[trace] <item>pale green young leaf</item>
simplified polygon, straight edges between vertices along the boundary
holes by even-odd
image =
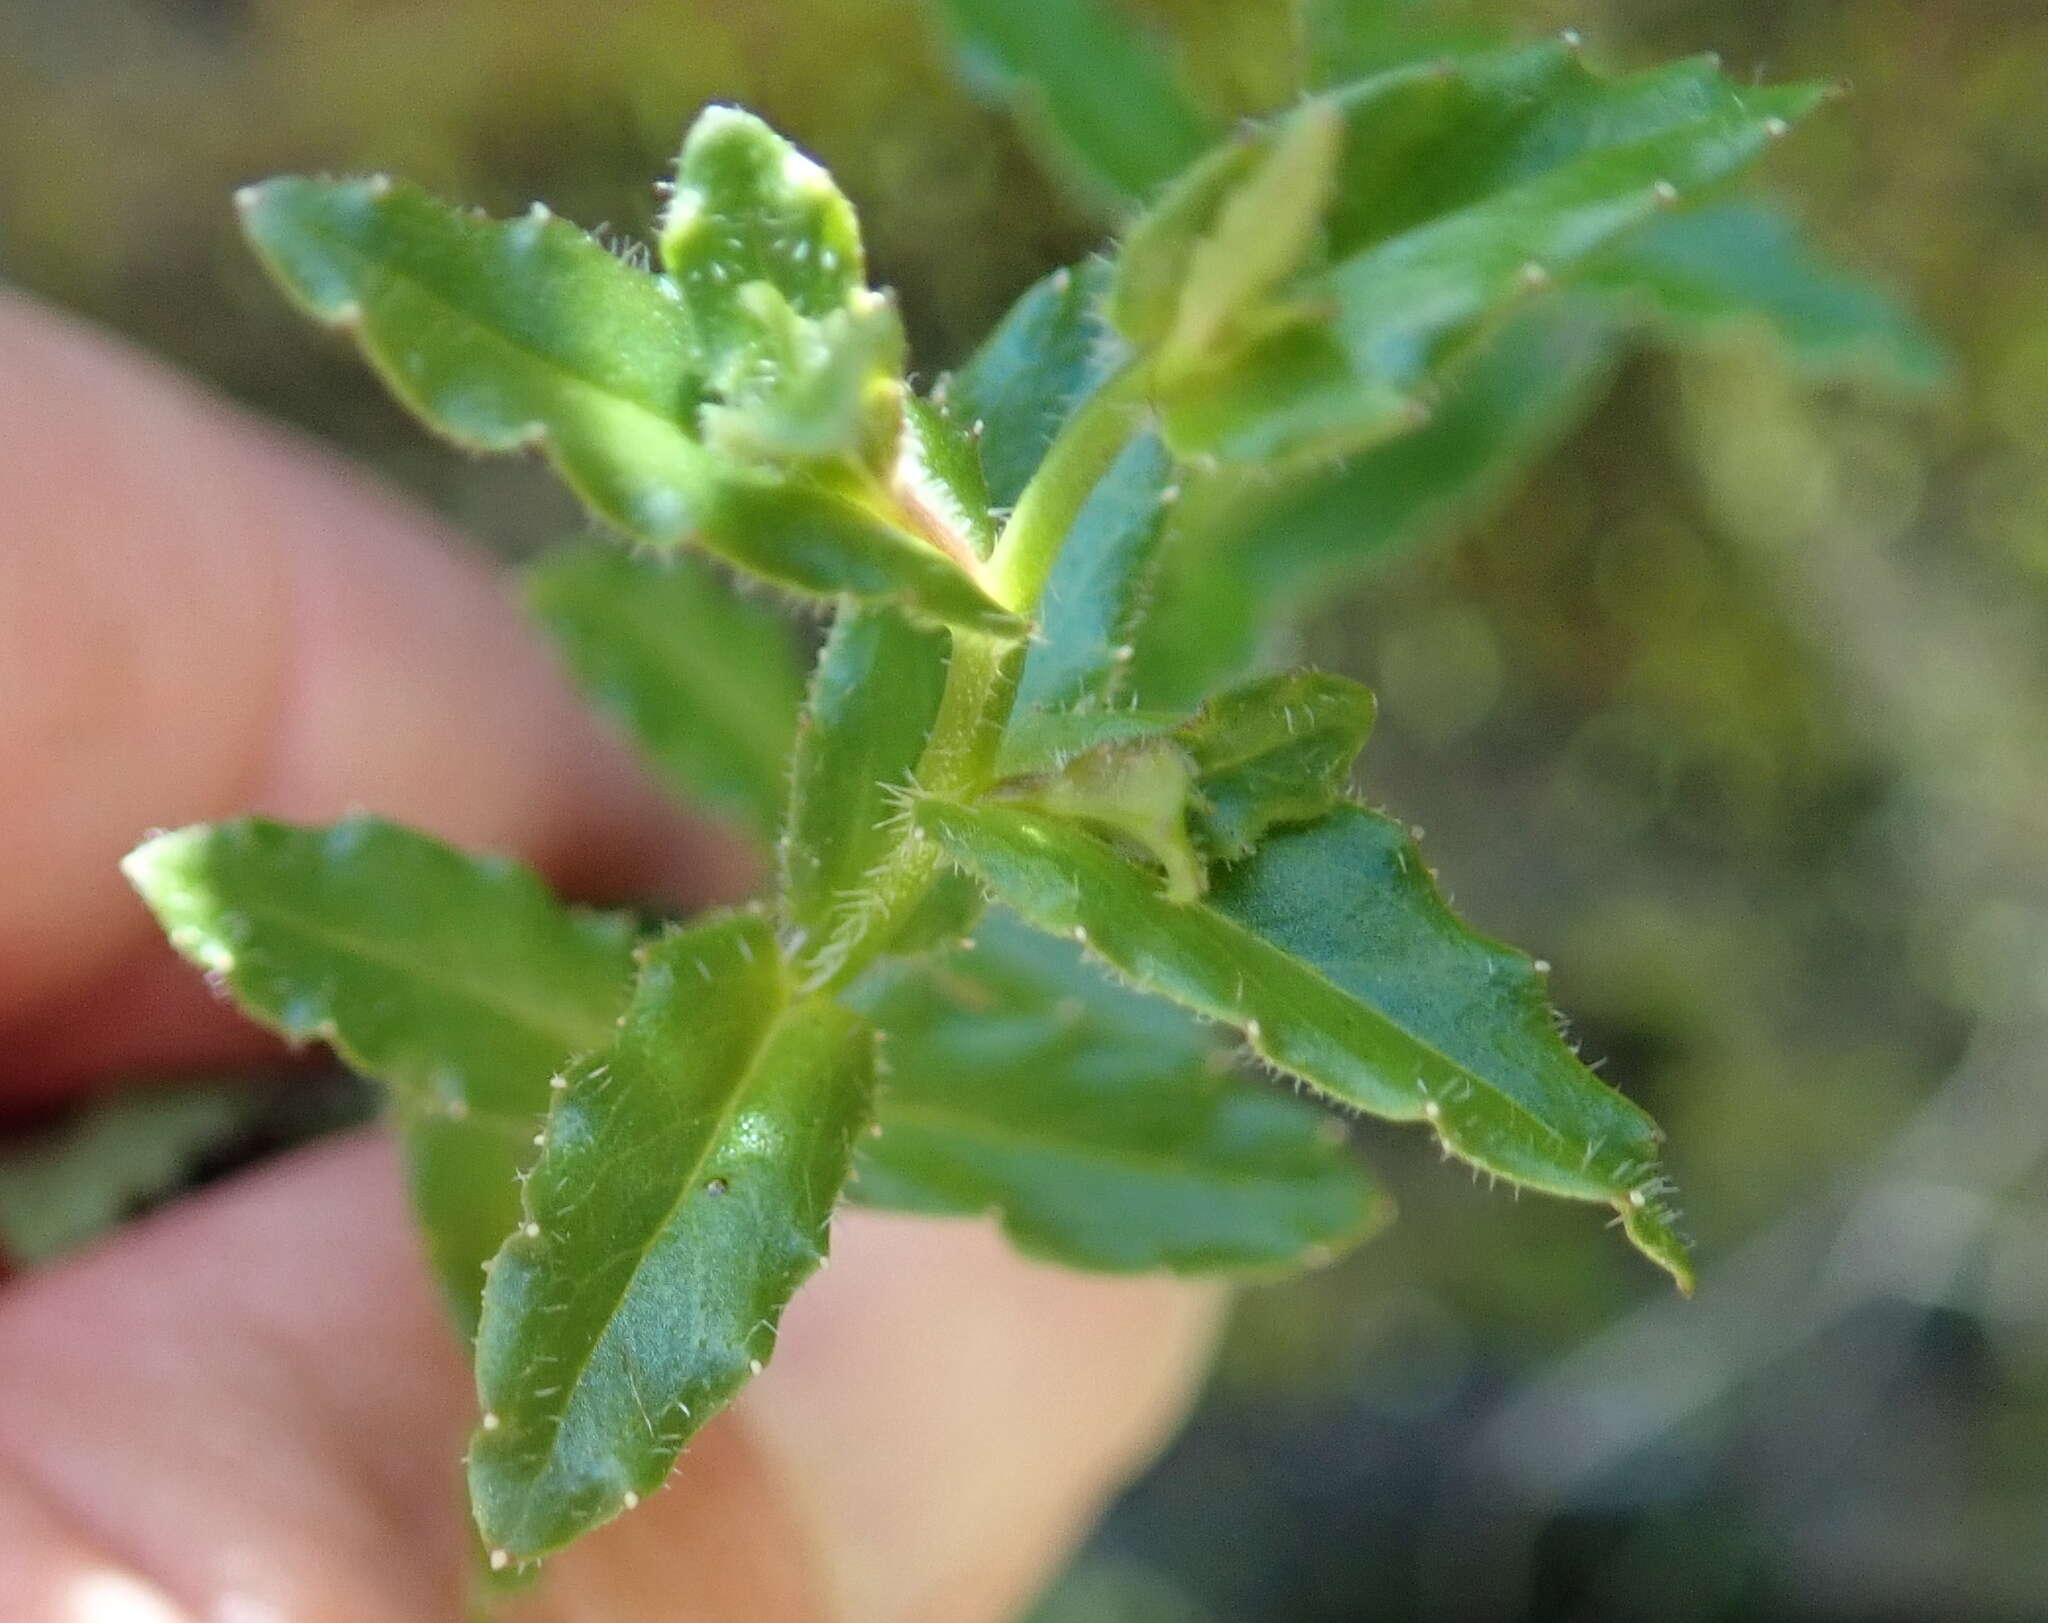
[[[955,422],[969,426],[978,441],[992,502],[1001,510],[1015,505],[1061,427],[1124,363],[1129,349],[1110,324],[1105,307],[1114,270],[1106,260],[1091,260],[1052,273],[1024,293],[970,360],[945,382],[945,406]]]
[[[800,964],[831,966],[837,944],[860,923],[870,896],[870,877],[904,835],[903,799],[938,712],[949,650],[945,636],[916,627],[887,607],[843,606],[820,655],[799,730],[792,774],[790,807],[780,848],[780,903],[783,922],[798,944],[793,950]]]
[[[849,307],[865,287],[865,257],[855,211],[824,170],[754,115],[738,108],[714,105],[699,115],[684,140],[671,197],[659,225],[658,242],[663,268],[681,291],[706,375],[720,375],[763,339],[762,316],[745,298],[746,287],[766,284],[798,319],[820,320]]]
[[[1169,901],[1192,902],[1206,887],[1206,870],[1188,827],[1195,791],[1195,769],[1189,756],[1172,737],[1158,736],[1123,744],[1105,745],[1085,751],[1050,773],[1001,781],[987,792],[992,801],[1078,822],[1136,851],[1163,869]]]
[[[860,984],[855,1001],[885,1034],[890,1074],[876,1106],[879,1135],[861,1144],[852,1194],[866,1205],[936,1214],[994,1213],[1019,1249],[1068,1266],[1107,1271],[1269,1271],[1325,1258],[1367,1236],[1390,1210],[1344,1149],[1339,1124],[1303,1101],[1240,1080],[1217,1037],[1180,1009],[1115,985],[1070,945],[1036,934],[998,911],[979,926],[974,947],[920,963],[892,963]]]
[[[1195,158],[1213,140],[1213,128],[1176,82],[1164,52],[1116,0],[939,0],[971,73],[989,82],[1052,147],[1078,181],[1095,194],[1117,203],[1141,200]]]
[[[552,553],[527,571],[527,599],[585,693],[635,740],[645,757],[679,795],[732,817],[761,838],[772,838],[780,822],[803,687],[790,632],[781,615],[742,597],[695,560],[581,546]]]
[[[1158,548],[1177,490],[1177,466],[1155,433],[1145,432],[1130,440],[1083,503],[1048,577],[1039,605],[1039,632],[1028,653],[1016,703],[1020,713],[1107,705],[1119,699],[1148,604]]]
[[[1252,461],[1339,454],[1413,428],[1451,366],[1509,312],[1628,233],[1736,172],[1821,99],[1815,89],[1745,90],[1730,83],[1704,60],[1615,81],[1594,77],[1565,46],[1545,46],[1396,69],[1306,105],[1333,108],[1346,130],[1314,255],[1304,250],[1289,274],[1261,273],[1271,291],[1262,308],[1243,312],[1210,356],[1177,358],[1164,402],[1169,439],[1182,454],[1214,454]],[[1223,217],[1262,172],[1263,154],[1278,152],[1307,115],[1306,108],[1276,122],[1217,160],[1223,182],[1192,211],[1195,221]],[[1165,293],[1155,287],[1143,308],[1159,309]],[[1132,244],[1145,242],[1149,223],[1139,222]]]
[[[124,869],[180,953],[213,976],[247,1014],[293,1041],[328,1041],[352,1067],[389,1088],[404,1137],[430,1254],[459,1323],[474,1327],[482,1267],[517,1216],[516,1176],[548,1099],[548,1078],[574,1053],[607,1040],[631,979],[631,925],[625,918],[565,908],[526,870],[502,859],[477,859],[373,818],[353,818],[327,829],[305,829],[257,819],[187,829],[152,839],[126,858]]]
[[[1174,736],[1192,763],[1196,792],[1190,809],[1198,836],[1209,856],[1232,862],[1246,857],[1273,828],[1314,820],[1333,810],[1346,793],[1354,761],[1370,735],[1377,711],[1373,694],[1355,681],[1315,672],[1292,672],[1260,680],[1217,694]]]
[[[681,1449],[771,1355],[780,1314],[792,1294],[824,1259],[830,1215],[850,1169],[853,1140],[868,1124],[874,1068],[873,1032],[854,1014],[821,1000],[796,1000],[767,921],[749,913],[677,931],[645,950],[629,1008],[613,1039],[569,1068],[524,1192],[520,1224],[491,1264],[477,1344],[477,1375],[485,1416],[471,1446],[469,1476],[478,1524],[495,1562],[537,1559],[612,1517],[663,1483]]]
[[[1587,1071],[1560,1038],[1532,961],[1469,930],[1446,908],[1412,840],[1387,818],[1346,806],[1318,822],[1273,834],[1247,862],[1214,868],[1207,898],[1190,906],[1166,898],[1157,879],[1076,825],[1011,807],[927,799],[918,805],[919,823],[1001,900],[1042,930],[1079,939],[1130,982],[1235,1027],[1257,1055],[1344,1103],[1386,1118],[1430,1124],[1448,1150],[1485,1171],[1552,1194],[1611,1204],[1637,1247],[1689,1289],[1691,1264],[1675,1228],[1658,1162],[1659,1133],[1649,1117]]]

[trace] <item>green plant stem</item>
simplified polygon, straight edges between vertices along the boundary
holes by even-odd
[[[1034,614],[1055,562],[1085,502],[1141,424],[1149,406],[1150,368],[1134,364],[1110,379],[1065,425],[1022,495],[989,560],[984,586],[1000,604],[1021,614]]]
[[[1055,561],[1087,499],[1144,418],[1146,374],[1134,366],[1111,380],[1066,424],[1028,486],[989,560],[986,584],[998,601],[1022,614],[1034,614]],[[941,706],[915,772],[919,789],[950,796],[971,797],[990,782],[1023,671],[1028,643],[956,627]],[[820,990],[845,987],[884,952],[939,874],[937,847],[911,829],[872,878],[867,904],[821,959]]]

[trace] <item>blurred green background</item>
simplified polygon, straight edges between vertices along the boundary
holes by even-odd
[[[1844,79],[1855,93],[1774,157],[1769,182],[1836,257],[1897,290],[1955,359],[1943,390],[1802,380],[1750,333],[1628,363],[1586,422],[1487,521],[1405,552],[1316,613],[1305,651],[1382,693],[1366,786],[1416,823],[1465,913],[1557,964],[1556,989],[1590,1055],[1665,1123],[1706,1275],[1698,1300],[1679,1305],[1579,1208],[1492,1194],[1437,1166],[1416,1135],[1361,1133],[1403,1208],[1387,1235],[1317,1276],[1248,1294],[1198,1419],[1043,1603],[1040,1623],[1329,1623],[1357,1619],[2048,1619],[2048,354],[2048,11],[2032,0],[1578,0],[1578,5],[1353,1],[1361,53],[1575,25],[1616,64],[1716,48],[1738,74]],[[627,240],[645,233],[678,132],[706,99],[745,101],[826,160],[864,212],[877,279],[898,288],[925,375],[958,360],[1025,284],[1101,240],[1100,213],[965,76],[925,6],[892,0],[8,0],[0,9],[0,276],[110,324],[225,390],[346,446],[510,556],[556,541],[583,522],[536,467],[469,464],[426,441],[346,351],[285,309],[234,235],[231,189],[272,170],[390,170],[501,212],[535,199]],[[1140,10],[1190,90],[1223,113],[1264,104],[1288,78],[1279,0],[1149,0]]]

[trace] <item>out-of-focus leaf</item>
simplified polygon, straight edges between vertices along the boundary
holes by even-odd
[[[891,609],[848,605],[841,610],[819,659],[799,731],[793,774],[790,813],[780,848],[782,917],[797,943],[792,953],[801,964],[830,966],[836,943],[860,922],[872,875],[904,837],[903,799],[939,708],[949,653],[946,638],[912,625]]]
[[[788,627],[775,612],[744,599],[694,560],[637,554],[614,548],[573,548],[547,556],[527,573],[527,598],[584,691],[634,738],[649,761],[680,795],[726,813],[763,838],[773,838],[781,817],[802,686]]]
[[[1229,1054],[1186,1012],[1115,985],[1073,949],[996,912],[982,922],[975,947],[917,964],[892,964],[860,987],[859,1004],[885,1034],[890,1076],[878,1099],[879,1137],[862,1142],[853,1193],[868,1205],[939,1214],[994,1213],[1020,1249],[1069,1266],[1117,1272],[1166,1269],[1184,1273],[1275,1269],[1328,1255],[1359,1240],[1385,1218],[1388,1207],[1342,1148],[1342,1129],[1316,1108],[1233,1076]]]
[[[1940,346],[1904,307],[1867,282],[1826,261],[1780,210],[1761,200],[1739,199],[1675,215],[1637,234],[1589,266],[1584,285],[1617,301],[1625,314],[1647,320],[1654,330],[1678,341],[1730,327],[1753,326],[1770,332],[1801,369],[1824,376],[1865,371],[1911,387],[1935,387],[1947,376],[1948,362]]]
[[[1045,137],[1083,185],[1114,202],[1140,201],[1201,153],[1213,138],[1213,128],[1177,84],[1165,53],[1114,0],[938,0],[972,73],[990,83]]]
[[[459,1323],[473,1329],[485,1261],[517,1220],[516,1178],[547,1102],[549,1077],[573,1054],[608,1040],[631,978],[631,928],[626,918],[563,908],[529,871],[501,859],[477,859],[373,818],[353,818],[326,829],[304,829],[258,819],[185,829],[150,840],[127,858],[124,868],[180,953],[217,979],[247,1014],[293,1041],[328,1041],[353,1068],[390,1088],[411,1164],[412,1186],[432,1259]]]
[[[1273,630],[1312,595],[1334,592],[1393,553],[1432,541],[1461,526],[1480,521],[1536,460],[1557,442],[1607,378],[1622,348],[1622,332],[1612,319],[1576,304],[1553,301],[1519,316],[1462,372],[1428,425],[1328,469],[1283,483],[1232,471],[1188,484],[1161,549],[1152,605],[1136,639],[1129,686],[1147,707],[1183,709],[1256,664]]]
[[[1113,272],[1108,262],[1093,260],[1054,272],[1026,291],[964,367],[946,381],[946,406],[956,422],[975,426],[992,502],[1000,509],[1014,506],[1064,422],[1120,367],[1128,349],[1108,321],[1105,307]]]
[[[492,1262],[476,1348],[484,1417],[469,1455],[472,1498],[486,1544],[513,1562],[542,1556],[629,1507],[664,1481],[682,1447],[770,1356],[782,1307],[823,1259],[830,1215],[850,1168],[853,1140],[869,1120],[874,1061],[872,1032],[857,1016],[822,1000],[796,1001],[766,920],[738,914],[674,933],[646,950],[628,1011],[612,1042],[571,1066],[549,1117],[539,1159],[524,1186],[522,1222]]]
[[[1658,1164],[1659,1132],[1648,1117],[1584,1068],[1559,1036],[1531,960],[1478,935],[1450,914],[1408,834],[1362,807],[1344,807],[1317,823],[1275,834],[1246,862],[1214,868],[1208,898],[1191,906],[1167,899],[1156,879],[1074,824],[993,803],[969,806],[933,798],[918,803],[919,823],[1002,901],[1042,930],[1079,939],[1130,982],[1235,1027],[1260,1057],[1347,1104],[1393,1120],[1428,1122],[1448,1149],[1479,1168],[1533,1189],[1613,1205],[1636,1246],[1689,1289],[1691,1264],[1676,1231]]]
[[[1347,83],[1405,63],[1476,52],[1498,43],[1497,36],[1468,25],[1452,25],[1430,14],[1435,9],[1418,0],[1302,0],[1299,44],[1307,88],[1320,89]]]
[[[1264,679],[1218,694],[1175,735],[1192,763],[1197,792],[1191,809],[1198,834],[1210,855],[1230,862],[1245,858],[1273,828],[1323,817],[1344,797],[1352,766],[1370,734],[1377,712],[1373,693],[1353,680],[1312,672],[1295,672]]]
[[[1208,356],[1179,345],[1160,390],[1168,441],[1180,455],[1212,454],[1249,462],[1338,455],[1415,428],[1450,369],[1509,313],[1628,233],[1739,170],[1823,97],[1815,88],[1742,90],[1704,59],[1621,80],[1596,79],[1563,44],[1397,69],[1306,104],[1218,159],[1227,182],[1197,196],[1193,220],[1227,219],[1239,200],[1259,190],[1267,155],[1290,150],[1304,125],[1335,110],[1346,130],[1315,253],[1298,231],[1299,263],[1284,272],[1262,263],[1258,280],[1270,291],[1259,307],[1238,312]],[[1135,249],[1187,204],[1178,188],[1131,235]],[[1162,295],[1156,286],[1145,300],[1118,306],[1156,312]],[[1137,321],[1129,335],[1143,343],[1157,323]]]
[[[147,1085],[88,1105],[73,1119],[0,1144],[0,1256],[27,1267],[47,1262],[115,1228],[139,1207],[175,1192],[203,1159],[233,1137],[252,1114],[252,1089],[223,1084],[182,1086]]]
[[[1029,651],[1017,699],[1019,712],[1108,705],[1119,696],[1149,600],[1157,549],[1175,495],[1176,465],[1156,435],[1146,432],[1135,437],[1118,456],[1083,505],[1058,555],[1040,601],[1040,632]]]

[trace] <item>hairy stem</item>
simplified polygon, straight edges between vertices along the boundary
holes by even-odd
[[[999,602],[1022,613],[1034,613],[1057,557],[1083,505],[1144,418],[1145,380],[1142,370],[1133,367],[1110,381],[1064,426],[1020,500],[987,565],[986,584]],[[922,790],[964,797],[976,793],[990,781],[1023,671],[1027,642],[955,628],[952,655],[938,715],[915,772]],[[819,988],[834,989],[847,985],[887,948],[938,875],[939,857],[931,843],[908,831],[873,880],[866,904],[820,960]]]

